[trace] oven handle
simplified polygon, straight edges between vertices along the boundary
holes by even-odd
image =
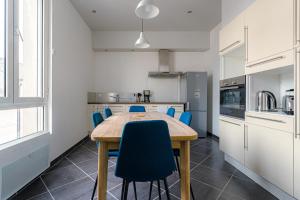
[[[223,87],[219,89],[222,91],[232,89],[238,89],[242,87],[236,86],[232,86],[230,87]]]

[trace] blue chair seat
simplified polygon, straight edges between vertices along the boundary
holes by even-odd
[[[146,112],[145,107],[143,106],[130,106],[129,111],[130,112]]]

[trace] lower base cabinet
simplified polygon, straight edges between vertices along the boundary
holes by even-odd
[[[263,177],[267,180],[280,188],[292,196],[293,196],[293,140],[294,138],[293,133],[286,132],[274,129],[259,125],[246,123],[245,126],[246,142],[245,149],[245,166],[257,174]]]
[[[220,117],[220,149],[225,153],[238,161],[242,164],[244,164],[244,121],[234,119],[226,117]]]

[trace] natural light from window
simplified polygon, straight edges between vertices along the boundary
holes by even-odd
[[[5,95],[5,85],[6,87],[5,80],[5,23],[5,2],[4,0],[0,0],[0,38],[0,97],[4,97]]]

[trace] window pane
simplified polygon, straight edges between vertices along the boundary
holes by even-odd
[[[5,80],[6,73],[5,75],[5,68],[5,31],[5,0],[0,0],[0,97],[4,97],[6,96],[5,91],[6,87]]]
[[[30,135],[44,130],[44,114],[43,107],[38,107],[36,108],[30,108],[20,109],[20,137],[24,137]]]
[[[1,144],[14,140],[18,138],[17,127],[17,110],[0,110],[0,144]]]
[[[18,30],[19,35],[18,42],[19,54],[18,58],[19,64],[19,97],[42,97],[42,32],[42,0],[18,0]]]

